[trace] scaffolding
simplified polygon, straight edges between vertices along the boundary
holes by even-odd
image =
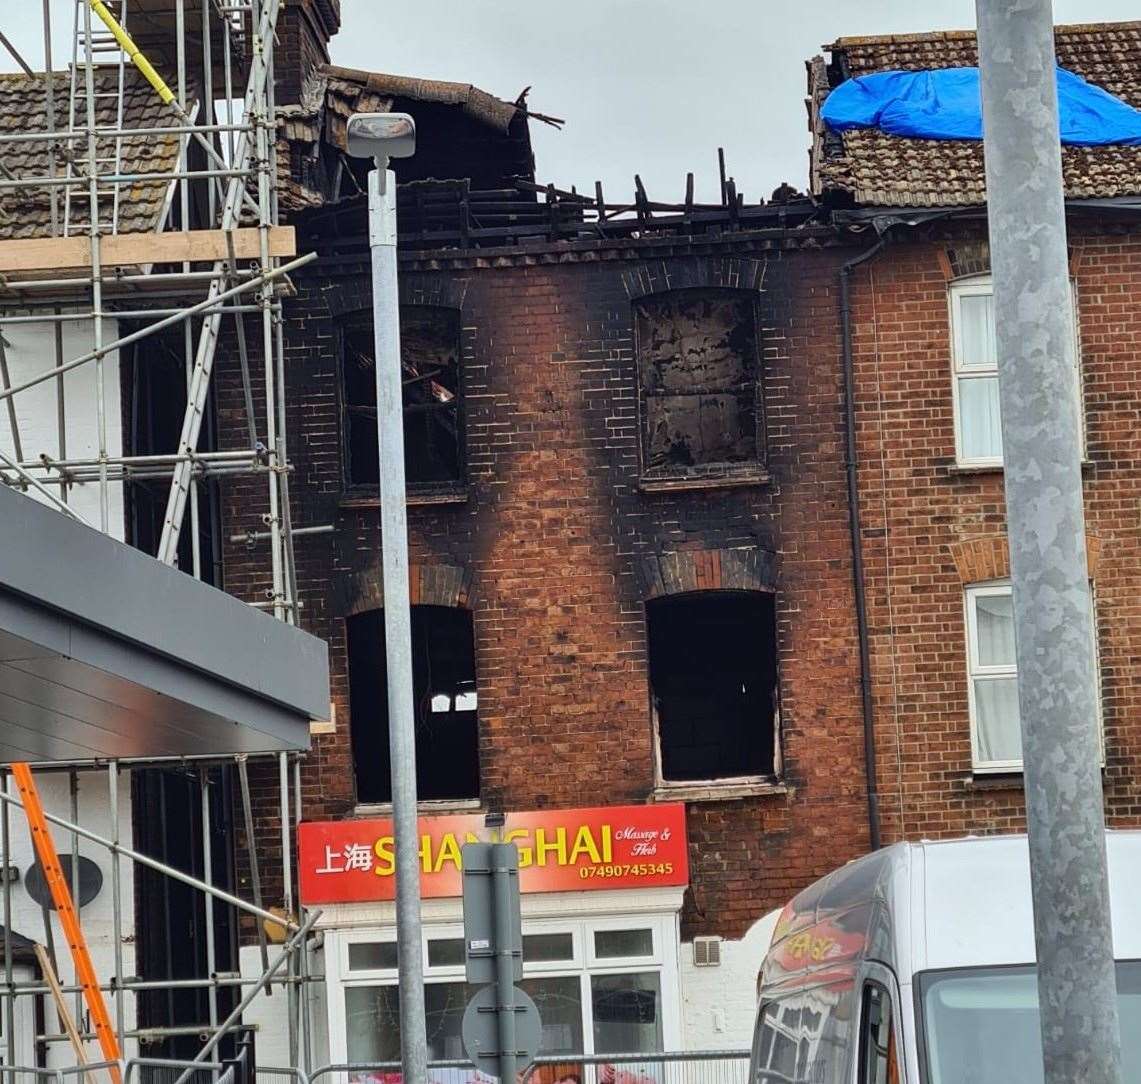
[[[0,198],[43,209],[45,222],[16,239],[0,240],[0,432],[9,427],[8,453],[0,449],[0,483],[19,488],[106,533],[120,533],[114,510],[128,488],[142,482],[169,486],[155,556],[204,579],[200,524],[203,490],[217,478],[264,478],[271,591],[253,604],[294,625],[298,620],[285,415],[282,306],[291,273],[309,260],[295,257],[291,233],[277,223],[273,45],[282,0],[43,0],[43,66],[37,72],[0,31],[0,39],[42,99],[42,124],[0,134]],[[176,761],[200,781],[204,878],[198,878],[125,845],[118,836],[123,772],[163,766],[160,760],[34,766],[69,774],[71,816],[43,815],[58,835],[71,838],[72,897],[78,897],[79,841],[105,848],[110,855],[114,973],[93,983],[112,1003],[110,1014],[122,1063],[105,1067],[114,1079],[131,1070],[127,1044],[178,1034],[202,1036],[200,1052],[177,1076],[187,1082],[197,1070],[219,1080],[218,1045],[234,1033],[255,996],[284,993],[291,1067],[314,1067],[309,1001],[314,914],[303,914],[293,895],[292,836],[301,808],[299,757],[280,752],[276,771],[281,832],[283,908],[272,911],[262,899],[246,756],[228,758],[239,784],[252,902],[211,883],[210,796],[219,757]],[[121,866],[125,859],[203,893],[208,974],[200,978],[146,981],[125,973]],[[118,352],[164,333],[177,336],[185,375],[186,404],[176,445],[159,451],[115,450]],[[16,981],[13,972],[13,879],[2,879],[4,973],[0,991],[0,1073],[33,1077],[45,1070],[17,1067],[15,1018],[18,999],[55,997],[60,1027],[44,1026],[34,1039],[43,1048],[72,1047],[78,1073],[102,1079],[100,1064],[87,1061],[86,1044],[97,1037],[83,1018],[83,981]],[[223,450],[201,447],[220,338],[231,333],[240,367],[243,447]],[[149,989],[207,989],[210,1018],[157,1029],[128,1027],[129,1001]],[[262,966],[258,976],[216,973],[216,907],[255,918]],[[79,368],[94,373],[94,453],[68,452],[69,402],[63,377]],[[104,773],[112,833],[102,837],[79,822],[78,779],[84,773]],[[0,845],[7,864],[28,796],[13,793],[10,769],[0,767]],[[13,380],[10,337],[24,324],[41,333],[47,362],[35,372]],[[74,12],[72,58],[65,73],[53,71],[51,16],[63,7]],[[45,428],[27,425],[22,401],[54,388],[55,446],[43,446]],[[90,348],[68,356],[65,330],[78,326],[90,334]],[[140,228],[137,207],[149,199],[155,219]],[[235,989],[233,1010],[224,1014],[218,993]],[[78,493],[91,494],[88,516],[75,507]],[[45,908],[44,931],[51,950],[52,924]],[[169,148],[171,161],[156,160],[155,148]],[[260,381],[252,372],[260,348]],[[271,950],[269,933],[283,942]]]
[[[51,214],[43,235],[60,242],[0,242],[0,333],[19,324],[89,326],[93,347],[76,357],[64,357],[62,335],[55,334],[55,363],[15,384],[0,347],[0,389],[15,454],[0,461],[0,482],[54,494],[62,511],[77,487],[98,492],[98,529],[111,532],[111,491],[135,480],[169,478],[170,486],[156,556],[175,565],[188,518],[191,573],[202,575],[198,527],[200,494],[205,478],[257,473],[266,477],[272,593],[268,606],[277,617],[296,623],[297,607],[290,532],[280,299],[291,272],[308,260],[284,260],[286,236],[277,226],[276,151],[273,99],[273,38],[282,0],[53,0],[74,4],[76,35],[65,103],[60,100],[59,74],[51,71],[50,0],[44,0],[44,130],[0,133],[0,194],[46,198]],[[109,356],[174,327],[182,329],[187,401],[177,446],[159,455],[112,454],[106,390]],[[95,369],[97,453],[69,458],[65,447],[30,448],[20,429],[19,396],[85,365]],[[223,321],[231,321],[242,364],[246,449],[222,451],[199,449]],[[153,38],[155,24],[170,29],[164,53],[175,69],[169,83],[131,37],[132,13],[144,18]],[[162,208],[146,239],[123,233],[122,209],[129,200],[160,188]],[[123,148],[138,148],[147,142],[178,143],[174,168],[134,169]],[[166,109],[167,123],[132,123],[123,106],[128,89],[136,100],[141,89]],[[247,316],[257,316],[264,369],[259,389],[252,378],[247,343]],[[4,154],[18,152],[47,168],[28,176],[4,167]],[[138,329],[104,341],[108,320],[136,322]],[[60,394],[58,444],[65,444],[68,403]],[[187,56],[192,42],[200,47],[198,57]]]
[[[128,1059],[129,1043],[144,1045],[179,1036],[200,1036],[201,1044],[192,1064],[209,1066],[223,1040],[243,1034],[242,1017],[258,995],[284,990],[289,1066],[309,1072],[314,1068],[313,1018],[308,988],[315,980],[312,964],[313,930],[322,912],[297,910],[290,860],[283,861],[283,909],[270,910],[261,899],[252,803],[244,754],[226,760],[177,758],[176,763],[199,772],[203,824],[202,841],[204,878],[196,877],[122,843],[118,836],[122,772],[155,766],[156,761],[113,761],[100,765],[37,765],[37,772],[58,771],[68,774],[71,811],[68,817],[42,811],[37,814],[70,840],[71,897],[79,899],[80,839],[106,850],[110,857],[114,972],[96,983],[101,993],[111,995],[114,1032],[120,1057],[113,1076],[117,1079]],[[218,904],[256,919],[262,971],[256,975],[214,972],[201,978],[144,980],[126,973],[122,949],[126,932],[121,885],[123,859],[175,880],[205,896],[204,921],[208,956],[213,960]],[[13,974],[12,884],[4,877],[2,897],[4,981],[0,989],[1,1031],[5,1039],[0,1072],[38,1075],[44,1067],[20,1066],[16,1056],[16,1000],[24,998],[72,995],[75,1009],[69,1014],[60,1006],[59,1019],[83,1020],[84,982],[59,983],[49,917],[45,911],[45,938],[50,964],[41,980],[17,982]],[[210,843],[210,767],[231,763],[237,770],[254,901],[247,900],[212,883]],[[127,1027],[127,999],[146,991],[164,991],[206,989],[209,1007],[208,1019],[161,1027]],[[301,815],[300,760],[283,752],[278,755],[282,852],[289,856],[292,836]],[[78,779],[82,772],[105,775],[112,836],[102,836],[79,822]],[[12,791],[13,771],[0,768],[0,848],[7,857],[13,832],[19,830],[19,813],[31,814],[23,788],[18,798]],[[47,1027],[33,1037],[38,1045],[68,1044],[79,1068],[86,1063],[85,1044],[100,1038],[95,1028],[75,1032],[63,1025],[58,1031]],[[220,1013],[217,993],[226,987],[236,990],[241,999],[225,1017]],[[276,931],[280,947],[271,952],[269,933]]]

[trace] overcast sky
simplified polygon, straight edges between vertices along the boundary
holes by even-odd
[[[729,170],[748,199],[766,197],[784,179],[803,190],[807,183],[807,149],[805,61],[838,36],[974,28],[974,0],[576,0],[572,3],[532,0],[342,0],[343,28],[332,48],[334,61],[347,66],[472,83],[500,97],[511,98],[529,84],[531,108],[567,120],[562,132],[535,123],[531,129],[540,180],[590,192],[599,178],[609,201],[633,194],[633,174],[639,173],[652,199],[683,199],[686,171],[694,171],[698,199],[717,200],[717,146],[724,146]],[[1054,0],[1056,23],[1137,19],[1138,0]]]
[[[530,85],[531,108],[567,120],[561,132],[536,123],[532,129],[539,179],[589,192],[599,178],[611,203],[632,194],[634,173],[640,174],[652,199],[682,199],[686,172],[695,172],[698,199],[717,199],[716,147],[724,146],[729,170],[748,199],[767,196],[783,180],[803,189],[807,181],[804,61],[835,37],[974,27],[974,0],[633,0],[526,0],[342,0],[343,28],[331,46],[334,62],[350,67],[471,83],[508,100]],[[38,2],[7,0],[0,26],[37,70],[44,63]],[[1055,0],[1056,23],[1137,18],[1137,0]],[[69,61],[74,0],[52,0],[57,68]],[[0,70],[16,70],[5,54]]]

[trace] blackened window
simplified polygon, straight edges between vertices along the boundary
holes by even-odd
[[[469,799],[479,797],[478,711],[472,614],[468,609],[414,604],[411,611],[417,790],[420,800]],[[352,746],[358,803],[391,802],[389,735],[383,610],[372,610],[350,617],[347,622]]]
[[[778,679],[774,596],[768,593],[711,591],[653,599],[647,603],[650,678],[663,782],[774,775],[776,768],[778,704]]]
[[[740,290],[683,290],[644,298],[635,303],[640,391],[642,464],[647,477],[686,477],[758,462],[762,449],[759,386],[758,331],[755,295]]]
[[[444,487],[463,482],[463,424],[461,378],[460,313],[455,309],[433,306],[402,306],[400,320],[406,479],[409,486],[421,488]],[[346,481],[350,487],[375,487],[378,483],[378,462],[374,346],[371,313],[354,319],[344,328],[342,366]]]

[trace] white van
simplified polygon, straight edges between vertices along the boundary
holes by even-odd
[[[1042,1075],[1027,839],[1023,835],[895,845],[850,863],[801,892],[784,908],[763,966],[750,1070],[752,1084],[1038,1084]],[[1107,832],[1109,871],[1125,1081],[1141,1084],[1141,832]]]

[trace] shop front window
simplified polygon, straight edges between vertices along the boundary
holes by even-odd
[[[535,1003],[542,1021],[541,1044],[543,1054],[553,1056],[582,1054],[583,1050],[583,1009],[581,983],[577,976],[536,976],[524,978],[519,984]]]
[[[349,987],[346,991],[346,1013],[349,1062],[356,1064],[374,1064],[400,1061],[399,992],[396,985]],[[454,983],[430,983],[425,986],[425,1006],[429,1061],[460,1059],[464,1057],[461,1032],[462,1018],[468,999],[477,991],[462,982]]]
[[[346,1014],[348,1057],[351,1062],[372,1064],[400,1060],[398,990],[396,986],[349,987],[346,991]]]
[[[595,1068],[578,1060],[587,1055],[653,1054],[677,1045],[676,933],[672,915],[626,925],[612,920],[536,921],[525,923],[523,937],[524,975],[519,985],[537,1005],[542,1023],[540,1054],[567,1060],[545,1065],[531,1075],[533,1084],[552,1084],[572,1078],[580,1084],[653,1084],[661,1075],[652,1057],[636,1065],[620,1062]],[[391,933],[357,931],[347,936],[339,957],[344,1000],[344,1057],[349,1063],[376,1067],[353,1075],[360,1084],[397,1084],[400,1036],[395,944]],[[462,928],[438,925],[426,930],[424,941],[426,1023],[430,1061],[463,1059],[461,1024],[466,1003],[477,990],[464,982]],[[431,1084],[471,1084],[472,1071],[432,1070]]]
[[[591,976],[591,994],[595,1053],[649,1053],[661,1050],[663,1044],[660,975],[655,971],[641,973]]]

